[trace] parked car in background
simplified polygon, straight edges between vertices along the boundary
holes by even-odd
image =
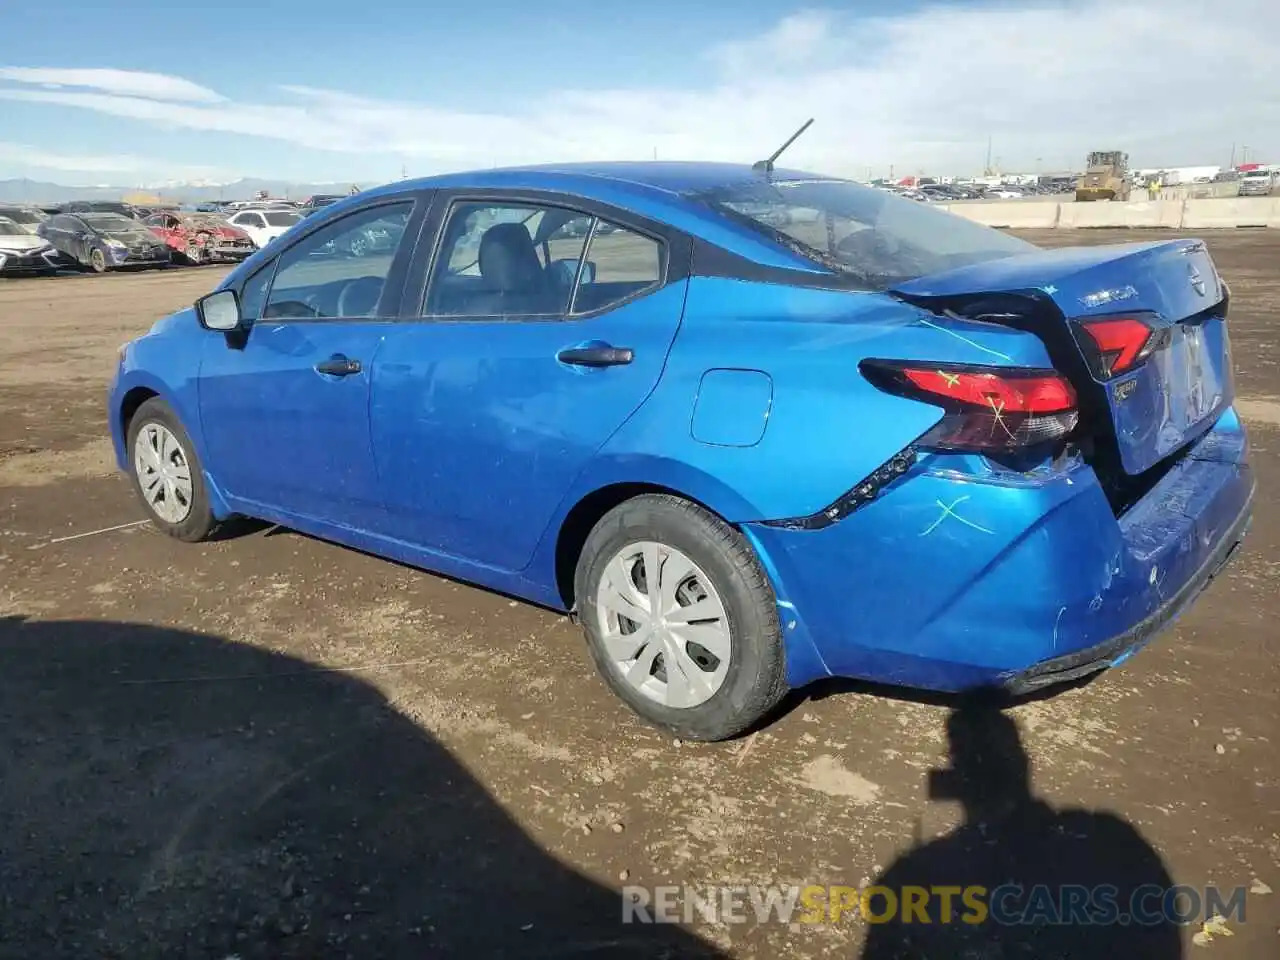
[[[240,261],[252,254],[257,247],[247,232],[231,224],[221,215],[195,212],[157,213],[144,221],[144,225],[165,242],[181,260],[194,265],[212,262]]]
[[[295,209],[246,209],[238,212],[229,217],[228,222],[247,233],[257,247],[264,247],[270,242],[285,233],[303,219],[303,215]]]
[[[1275,183],[1274,175],[1270,171],[1260,170],[1245,172],[1238,181],[1238,196],[1270,196]]]
[[[172,259],[169,246],[139,222],[115,212],[87,212],[76,214],[57,214],[39,226],[39,234],[72,261],[99,273],[124,267],[160,267],[169,265]]]
[[[0,275],[8,275],[28,273],[53,273],[63,264],[62,256],[45,238],[29,231],[12,219],[0,215]]]
[[[26,232],[35,235],[39,224],[49,219],[49,215],[37,207],[21,205],[0,205],[0,216],[13,222]]]
[[[1251,518],[1253,476],[1233,393],[1225,287],[1204,244],[1187,238],[1052,250],[852,182],[796,171],[724,164],[580,164],[455,174],[375,188],[311,218],[231,272],[214,291],[123,347],[107,403],[116,457],[158,529],[181,540],[202,540],[233,514],[249,515],[577,614],[591,655],[610,688],[648,721],[688,738],[727,738],[754,725],[792,688],[832,674],[933,689],[1029,691],[1123,662],[1186,607],[1231,557]],[[394,242],[360,257],[321,255],[384,234]]]
[[[116,201],[73,201],[62,205],[57,212],[70,214],[87,213],[111,213],[132,219],[138,219],[138,211],[133,205]]]
[[[310,216],[322,209],[340,200],[345,198],[341,195],[313,195],[305,200],[300,204],[298,209],[302,212],[304,216]]]

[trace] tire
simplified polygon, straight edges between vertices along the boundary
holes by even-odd
[[[105,273],[108,269],[104,253],[99,248],[95,248],[90,252],[89,265],[90,269],[99,274]]]
[[[190,437],[169,405],[156,396],[140,405],[127,426],[127,446],[129,470],[135,492],[152,522],[167,535],[186,542],[197,542],[207,539],[217,528],[218,522],[212,514],[200,464]],[[155,474],[143,478],[145,467],[140,465],[139,444],[147,445],[155,435],[146,432],[153,426],[167,432],[176,443],[177,450],[189,481],[189,488],[170,503],[185,503],[186,509],[179,517],[176,509],[167,517],[148,495],[147,488],[154,489]],[[175,477],[181,477],[182,472],[175,468],[170,457],[170,465]],[[148,459],[145,452],[140,455],[143,461]],[[165,486],[169,486],[162,477],[159,482]]]
[[[594,662],[611,689],[647,722],[689,740],[714,741],[732,738],[753,726],[775,707],[787,690],[781,631],[773,588],[748,542],[741,533],[704,508],[675,496],[654,494],[636,497],[611,510],[592,528],[578,562],[575,579],[578,612]],[[676,604],[691,602],[718,601],[723,617],[691,624],[662,621],[658,629],[668,632],[627,659],[630,635],[622,617],[617,616],[615,577],[631,577],[625,588],[648,604],[648,555],[656,556],[660,596],[670,590]],[[672,706],[669,700],[685,699],[664,680],[667,653],[645,655],[652,646],[683,651],[685,667],[699,670],[697,683],[676,684],[686,690],[697,688],[702,699]],[[689,644],[690,626],[702,636],[715,636],[717,646],[728,652],[727,663],[697,643]],[[661,582],[669,568],[681,578],[685,563],[694,566],[689,579]],[[642,588],[636,571],[646,569]],[[628,559],[638,550],[642,558]],[[644,629],[633,622],[634,633]],[[677,647],[662,647],[668,640]]]

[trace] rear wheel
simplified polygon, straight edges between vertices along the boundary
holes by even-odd
[[[106,272],[107,268],[106,260],[103,251],[99,248],[95,248],[90,253],[89,264],[91,269],[95,272],[100,274]]]
[[[162,399],[152,397],[140,406],[128,426],[128,452],[134,489],[154,524],[170,536],[190,542],[206,539],[216,528],[217,522],[211,511],[200,465],[189,437],[171,408]]]
[[[786,688],[781,636],[773,591],[749,544],[739,532],[700,506],[669,495],[645,495],[623,503],[601,519],[589,535],[577,568],[576,587],[580,616],[595,664],[616,694],[649,722],[692,740],[721,740],[742,732],[762,718],[781,698]]]

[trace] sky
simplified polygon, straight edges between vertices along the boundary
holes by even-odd
[[[26,177],[69,185],[223,181],[249,176],[300,182],[378,182],[451,170],[551,161],[654,158],[753,161],[767,155],[810,116],[816,123],[786,154],[787,166],[852,177],[981,173],[988,154],[1006,171],[1078,169],[1089,150],[1126,149],[1135,167],[1228,163],[1232,156],[1280,163],[1280,0],[949,0],[852,0],[824,5],[793,5],[783,0],[611,0],[486,0],[482,3],[340,3],[328,0],[178,4],[153,0],[0,2],[0,178]]]

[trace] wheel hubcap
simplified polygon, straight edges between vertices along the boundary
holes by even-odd
[[[172,524],[180,523],[190,514],[193,489],[190,467],[185,454],[173,432],[160,423],[150,422],[142,427],[135,442],[134,468],[137,479],[147,504],[160,519]]]
[[[707,574],[680,550],[655,542],[639,542],[624,547],[608,563],[597,592],[596,607],[605,648],[615,670],[630,686],[654,701],[673,708],[693,708],[710,699],[724,683],[731,657],[731,635],[724,605]]]

